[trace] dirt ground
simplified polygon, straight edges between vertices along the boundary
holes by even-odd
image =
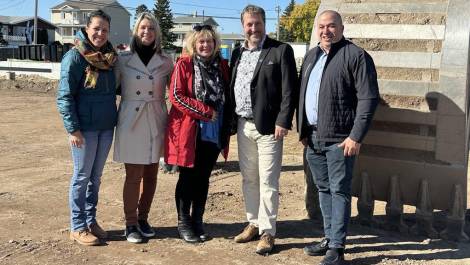
[[[210,191],[205,218],[208,230],[214,239],[205,243],[194,245],[187,244],[178,239],[176,228],[176,215],[173,197],[177,175],[159,172],[157,190],[153,203],[149,221],[156,229],[157,236],[139,245],[128,243],[122,235],[124,223],[122,205],[123,166],[112,161],[111,153],[103,175],[97,216],[101,225],[112,235],[102,246],[92,247],[81,246],[69,240],[68,186],[72,168],[71,160],[65,132],[55,106],[54,89],[46,89],[33,85],[25,89],[20,85],[7,86],[5,82],[0,82],[0,264],[170,264],[205,264],[209,265],[230,264],[238,265],[249,264],[269,265],[286,264],[318,264],[321,258],[306,256],[301,250],[307,243],[321,240],[322,232],[319,224],[305,219],[304,200],[304,178],[302,168],[302,148],[298,142],[296,133],[290,133],[285,143],[283,167],[280,183],[280,202],[278,230],[274,252],[268,256],[255,255],[256,242],[237,244],[231,239],[245,226],[243,198],[241,194],[241,177],[238,169],[236,140],[232,137],[230,157],[227,164],[219,163],[210,183]],[[352,264],[470,264],[470,244],[449,242],[399,234],[357,225],[351,225],[347,243],[346,258]],[[377,202],[375,216],[378,220],[384,216],[384,202]],[[354,205],[353,216],[357,213]]]

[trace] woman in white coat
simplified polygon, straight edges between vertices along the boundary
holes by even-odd
[[[151,237],[156,234],[148,222],[148,215],[156,188],[159,159],[162,155],[163,142],[167,121],[167,110],[165,102],[165,90],[173,67],[170,59],[161,53],[161,32],[157,21],[152,14],[144,12],[137,19],[134,28],[129,51],[120,52],[117,68],[117,80],[121,88],[121,100],[115,137],[114,154],[114,160],[125,164],[126,177],[123,190],[123,198],[126,223],[125,235],[128,241],[134,243],[141,243],[144,237]]]

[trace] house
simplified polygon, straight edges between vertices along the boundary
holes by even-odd
[[[184,40],[186,33],[192,31],[194,25],[202,24],[206,25],[210,25],[216,30],[219,25],[212,17],[204,16],[198,16],[196,12],[195,14],[188,16],[181,16],[173,18],[174,26],[171,30],[177,37],[176,41],[173,44],[178,47],[184,47]]]
[[[131,15],[117,0],[104,0],[92,1],[84,0],[80,1],[74,0],[63,2],[51,8],[51,22],[57,26],[57,29],[55,33],[57,41],[64,43],[73,43],[74,36],[80,29],[86,27],[86,23],[90,12],[101,9],[111,17],[111,23],[109,39],[113,45],[116,45],[124,43],[129,43],[130,39],[130,19]]]
[[[226,45],[233,49],[234,48],[242,43],[245,39],[244,35],[243,34],[231,33],[220,33],[220,37],[221,39],[222,45]]]
[[[33,40],[34,26],[34,17],[28,16],[0,16],[0,34],[4,40],[8,42],[10,46],[16,46],[20,45],[31,44]],[[48,21],[42,18],[38,17],[38,36],[37,40],[38,44],[47,44],[55,41],[55,34],[56,26],[52,24]]]

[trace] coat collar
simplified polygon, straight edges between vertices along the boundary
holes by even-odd
[[[133,53],[130,59],[127,61],[126,65],[131,68],[143,74],[150,75],[154,73],[163,63],[164,65],[164,61],[159,54],[154,54],[150,60],[147,66],[146,67],[140,59],[137,53]]]
[[[165,63],[165,61],[162,57],[162,55],[156,54],[155,53],[149,62],[146,68],[147,68],[150,73],[153,74],[159,67]]]
[[[332,44],[330,49],[329,53],[337,53],[335,52],[341,48],[341,47],[345,46],[348,42],[345,38],[344,36],[343,36],[340,41],[337,42]],[[319,53],[322,49],[320,45],[318,42],[317,47],[319,51],[318,51]]]

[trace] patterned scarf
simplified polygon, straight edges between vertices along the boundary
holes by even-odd
[[[85,84],[85,88],[94,89],[96,85],[98,78],[99,74],[99,70],[109,70],[113,67],[115,62],[117,58],[117,54],[109,41],[98,52],[90,43],[86,37],[83,39],[76,37],[74,41],[75,47],[79,52],[85,59],[89,64],[85,70],[86,75]],[[82,31],[83,35],[86,36],[86,32]]]
[[[220,61],[220,57],[217,57],[211,61],[206,61],[202,60],[199,56],[194,56],[194,63],[195,77],[194,81],[196,98],[200,101],[216,109],[222,106],[225,100],[224,95],[224,82],[219,66]]]

